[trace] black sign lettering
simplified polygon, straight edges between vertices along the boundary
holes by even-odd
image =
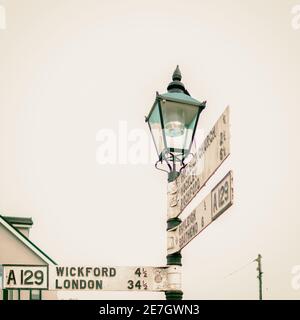
[[[11,285],[11,281],[13,281],[13,285],[16,285],[16,280],[15,275],[13,270],[10,270],[8,278],[8,280],[7,284],[10,285]]]

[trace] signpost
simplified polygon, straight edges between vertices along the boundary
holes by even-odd
[[[183,220],[175,230],[168,231],[168,255],[179,251],[185,247],[189,242],[199,234],[212,222],[216,219],[228,208],[232,205],[233,201],[233,183],[232,185],[233,175],[231,170],[216,186],[201,202],[190,214],[187,218]]]
[[[2,276],[2,289],[18,289],[63,290],[87,290],[110,291],[165,291],[173,299],[177,294],[177,299],[182,297],[181,284],[181,264],[170,263],[164,267],[147,267],[143,266],[129,267],[53,266],[6,265],[0,266],[0,289]],[[227,107],[205,139],[195,156],[183,170],[177,179],[168,185],[168,220],[178,217],[227,157],[230,153],[229,112],[229,107]],[[168,256],[180,251],[193,239],[232,205],[233,201],[233,175],[231,170],[180,224],[168,231]]]
[[[192,160],[189,163],[182,171],[179,177],[173,182],[169,183],[168,188],[168,218],[174,218],[180,215],[181,213],[189,203],[201,189],[217,169],[224,161],[230,153],[230,143],[229,120],[229,107],[227,107],[205,139]]]
[[[8,289],[28,289],[61,290],[85,290],[120,291],[163,291],[167,290],[169,286],[168,279],[168,267],[145,267],[141,266],[133,267],[108,267],[72,266],[44,266],[10,265],[3,265],[3,288]]]

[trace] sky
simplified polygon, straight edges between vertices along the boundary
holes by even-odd
[[[181,215],[184,219],[230,169],[234,175],[234,205],[183,249],[183,290],[185,299],[258,299],[257,265],[253,261],[261,252],[263,272],[263,294],[265,299],[300,299],[300,291],[291,284],[295,276],[292,271],[300,262],[299,230],[300,226],[298,193],[299,187],[299,111],[300,1],[280,0],[141,1],[63,0],[0,0],[0,18],[5,11],[5,22],[0,25],[0,214],[5,215],[32,217],[34,222],[30,238],[60,265],[161,266],[166,264],[167,175],[155,169],[151,138],[144,120],[154,101],[156,91],[165,92],[176,65],[180,66],[183,82],[192,96],[200,101],[207,100],[207,106],[199,118],[198,131],[205,136],[228,105],[230,110],[231,154]],[[164,299],[163,293],[93,292],[60,292],[60,298],[123,299]],[[112,136],[110,164],[99,161],[99,151],[103,144],[103,132]],[[131,157],[137,136],[143,136],[143,161],[136,161]]]

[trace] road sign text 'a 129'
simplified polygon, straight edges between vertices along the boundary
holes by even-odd
[[[179,251],[185,247],[188,243],[198,235],[227,209],[233,204],[233,175],[231,170],[199,204],[179,225],[176,229],[168,231],[168,255]]]

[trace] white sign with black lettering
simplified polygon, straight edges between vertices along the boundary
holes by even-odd
[[[167,267],[89,267],[83,266],[79,267],[65,266],[51,266],[49,269],[49,276],[50,280],[49,287],[50,290],[92,290],[115,291],[164,291],[167,287]]]
[[[168,218],[172,218],[177,217],[181,213],[214,173],[217,169],[224,161],[230,153],[230,142],[229,119],[229,107],[227,107],[205,139],[193,158],[175,181],[168,184]]]
[[[27,266],[17,265],[3,265],[3,288],[10,289],[48,289],[48,266],[33,266],[25,265]]]
[[[220,216],[224,211],[232,205],[233,201],[233,175],[231,170],[222,180],[211,192],[211,210],[212,220],[214,220]]]
[[[168,283],[167,279],[168,267],[101,267],[79,266],[29,266],[3,265],[3,289],[37,289],[60,290],[92,290],[115,291],[164,291],[168,289]]]
[[[174,230],[168,231],[168,255],[179,251],[185,247],[189,242],[199,234],[214,220],[218,217],[228,208],[233,204],[233,183],[232,185],[233,176],[231,170],[201,202],[192,212],[187,218],[183,220],[179,226]]]

